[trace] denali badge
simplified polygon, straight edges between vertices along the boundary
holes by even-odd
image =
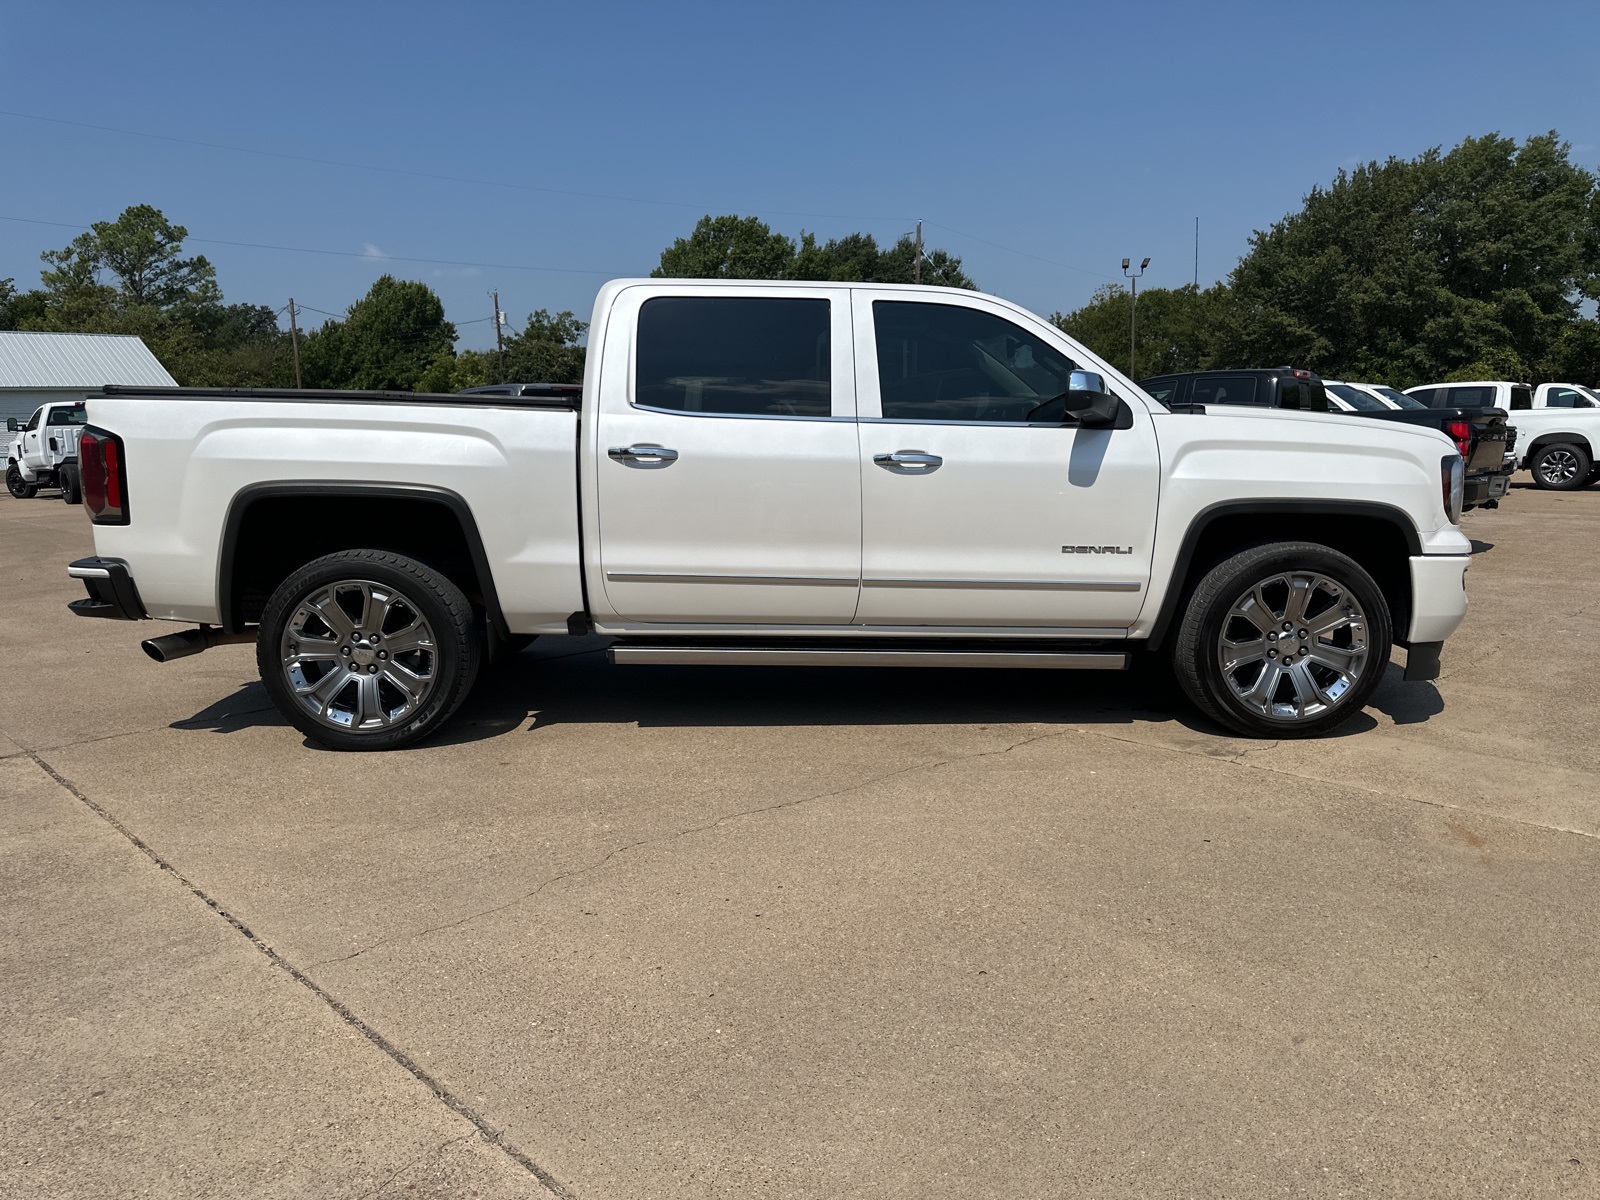
[[[1134,552],[1131,546],[1124,547],[1116,546],[1092,546],[1080,545],[1076,546],[1064,545],[1060,550],[1065,554],[1097,554],[1130,555]]]

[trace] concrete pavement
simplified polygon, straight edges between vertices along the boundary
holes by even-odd
[[[1600,1186],[1596,900],[1600,882],[1596,666],[1600,490],[1562,496],[1519,488],[1499,512],[1470,514],[1472,611],[1435,686],[1387,681],[1370,710],[1321,742],[1266,743],[1226,737],[1132,678],[1048,673],[609,668],[591,643],[544,641],[490,679],[440,739],[393,755],[337,755],[309,746],[269,708],[245,646],[158,666],[136,652],[140,629],[70,617],[64,563],[90,550],[84,517],[56,501],[0,502],[5,807],[0,962],[0,1190],[32,1195],[437,1195],[700,1196],[1593,1194]]]

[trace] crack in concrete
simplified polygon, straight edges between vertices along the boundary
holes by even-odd
[[[1063,729],[1019,740],[1004,747],[925,763],[918,763],[831,791],[802,796],[775,804],[721,814],[709,821],[654,837],[644,838],[615,847],[593,862],[548,877],[531,890],[503,903],[473,912],[454,920],[413,932],[381,939],[348,954],[310,964],[308,970],[350,961],[380,947],[414,940],[459,927],[485,917],[509,910],[536,897],[553,884],[598,871],[619,854],[648,845],[662,844],[695,834],[708,831],[730,822],[771,813],[848,794],[909,773],[934,769],[978,758],[1002,755],[1035,742],[1065,735],[1076,729]]]
[[[38,752],[27,748],[24,753],[46,774],[181,885],[250,942],[265,957],[332,1010],[343,1021],[422,1084],[447,1107],[471,1123],[478,1134],[524,1169],[561,1200],[576,1200],[576,1195],[481,1115],[411,1057],[257,935],[248,926],[174,867],[106,808],[94,800],[51,766]]]

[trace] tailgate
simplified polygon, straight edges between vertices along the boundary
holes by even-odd
[[[1465,465],[1469,472],[1497,472],[1502,469],[1504,456],[1508,449],[1508,429],[1506,416],[1500,412],[1484,412],[1472,417],[1473,433],[1472,453]]]

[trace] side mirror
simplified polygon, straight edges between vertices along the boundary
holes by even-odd
[[[18,431],[19,427],[17,418],[13,417],[8,417],[6,423],[7,432],[14,433]]]
[[[1105,428],[1114,426],[1120,414],[1120,400],[1106,392],[1103,377],[1097,373],[1082,371],[1072,371],[1069,376],[1069,384],[1064,403],[1065,411],[1076,416],[1079,424],[1086,428]]]

